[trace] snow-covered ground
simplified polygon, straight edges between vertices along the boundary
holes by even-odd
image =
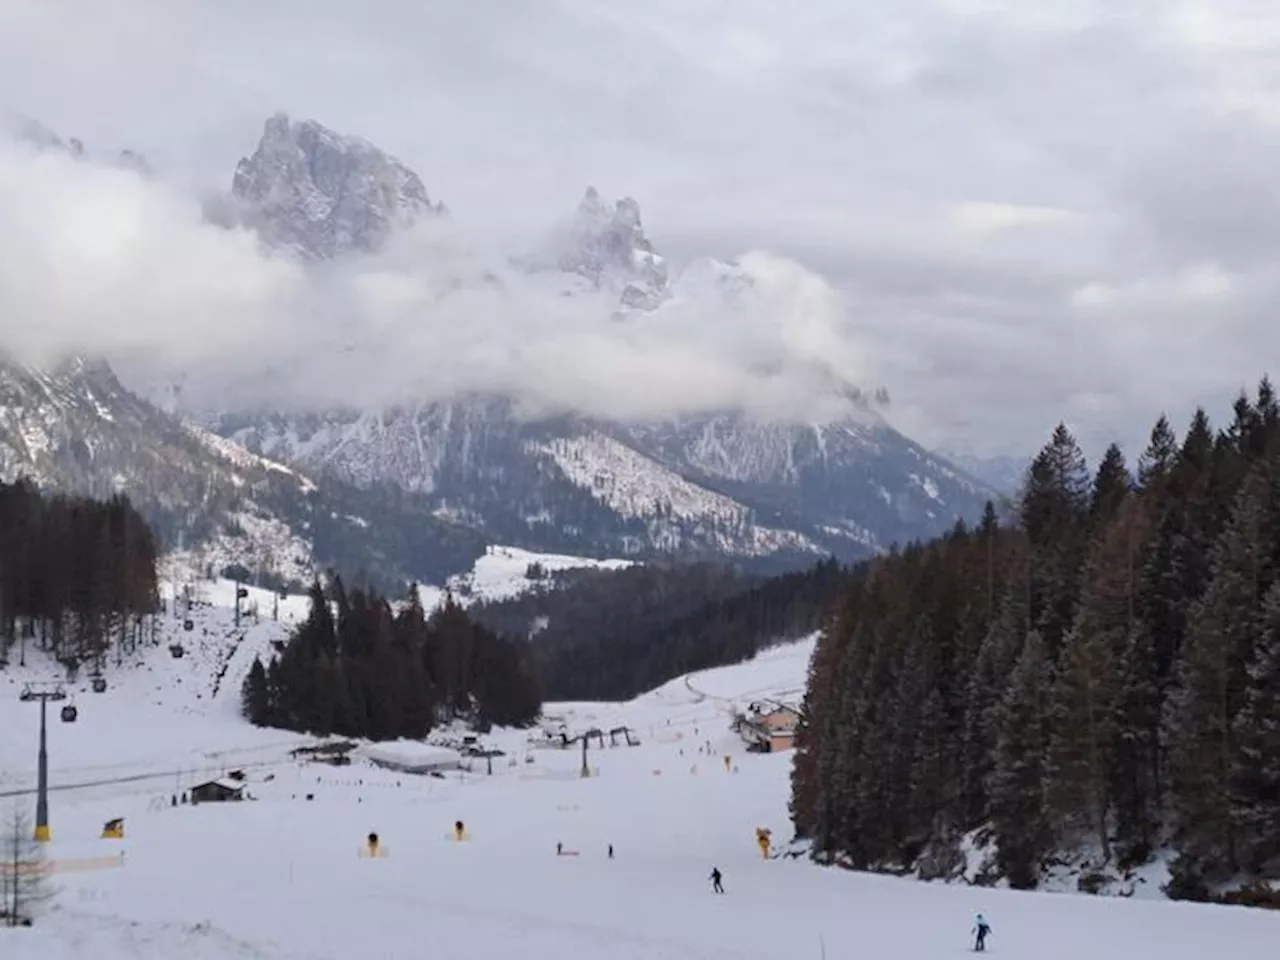
[[[414,958],[560,960],[852,958],[870,955],[925,960],[964,952],[973,914],[982,910],[993,925],[992,954],[1039,959],[1273,957],[1280,933],[1280,914],[1245,909],[943,886],[817,867],[804,861],[760,858],[755,828],[770,827],[777,842],[786,842],[789,755],[748,755],[726,727],[730,705],[763,696],[791,697],[802,685],[813,641],[771,649],[750,663],[679,678],[626,704],[549,704],[547,720],[573,734],[596,726],[605,731],[605,748],[588,748],[589,778],[580,776],[582,751],[533,747],[525,731],[498,731],[483,740],[506,751],[488,775],[479,759],[470,772],[420,777],[376,768],[359,758],[345,768],[294,760],[288,750],[306,737],[252,729],[236,718],[234,696],[251,650],[264,648],[284,629],[279,624],[249,626],[232,655],[229,610],[199,609],[195,630],[181,632],[186,654],[175,660],[163,645],[133,665],[108,670],[108,692],[75,694],[82,711],[76,724],[51,723],[50,753],[55,785],[109,779],[102,773],[154,773],[156,778],[52,793],[49,855],[68,868],[54,877],[59,890],[53,905],[32,929],[0,930],[0,957],[48,960],[157,960]],[[37,707],[17,701],[20,679],[42,675],[31,663],[0,679],[0,765],[11,788],[34,777]],[[253,802],[170,807],[173,793],[235,768],[245,769]],[[608,731],[626,724],[642,739],[639,747],[609,746]],[[125,817],[124,840],[98,839],[104,820]],[[370,831],[379,833],[385,857],[360,856]],[[712,895],[707,877],[714,865],[723,870],[726,895]],[[209,678],[230,658],[217,697]],[[457,820],[465,822],[468,840],[452,840]]]
[[[538,553],[510,546],[489,546],[484,555],[478,558],[469,572],[449,578],[445,588],[423,585],[419,589],[424,607],[429,611],[443,602],[447,590],[457,602],[466,605],[479,601],[503,601],[539,587],[545,582],[539,578],[531,579],[528,575],[531,568],[537,566],[546,574],[582,568],[617,570],[632,566],[634,561],[616,559],[602,560],[566,555]]]

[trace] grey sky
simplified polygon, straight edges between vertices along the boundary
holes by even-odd
[[[891,0],[782,4],[772,0],[495,0],[341,3],[324,0],[112,0],[7,0],[0,8],[0,104],[102,148],[135,147],[188,186],[225,187],[238,157],[251,151],[266,114],[280,108],[368,138],[418,169],[432,194],[475,231],[519,233],[563,215],[590,182],[608,196],[635,195],[655,244],[676,259],[764,250],[796,259],[844,292],[851,324],[895,398],[891,418],[924,442],[1000,452],[1034,449],[1062,416],[1093,446],[1114,436],[1133,448],[1163,407],[1181,423],[1197,401],[1220,413],[1241,385],[1251,385],[1280,355],[1280,326],[1273,322],[1280,275],[1271,252],[1280,238],[1279,7],[1262,0],[1130,0]]]

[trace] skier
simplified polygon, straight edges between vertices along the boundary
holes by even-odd
[[[563,847],[562,842],[557,842],[556,847],[556,852],[558,856],[562,855]]]
[[[722,876],[717,867],[714,866],[709,878],[712,882],[713,886],[713,892],[718,893],[724,893],[724,889],[722,885]]]
[[[607,850],[607,856],[610,860],[614,858],[614,846],[610,843]]]
[[[985,942],[987,935],[991,932],[991,928],[983,916],[980,912],[976,917],[974,929],[975,938],[974,950],[977,952],[985,952]]]

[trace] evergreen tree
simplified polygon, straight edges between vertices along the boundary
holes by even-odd
[[[1036,632],[1027,635],[1023,650],[1000,705],[997,720],[998,728],[994,766],[989,785],[992,829],[998,848],[998,860],[1003,874],[1015,889],[1033,888],[1037,885],[1043,856],[1048,851],[1050,838],[1045,816],[1044,773],[1045,731],[1044,727],[1047,663],[1043,642]]]
[[[1095,531],[1103,529],[1114,520],[1130,492],[1132,483],[1123,454],[1118,445],[1112,443],[1106,451],[1094,480],[1089,509],[1091,525]]]
[[[271,716],[271,703],[266,670],[259,658],[255,657],[244,683],[242,694],[242,713],[254,726],[264,726],[268,724]]]
[[[1244,705],[1248,663],[1253,659],[1253,638],[1260,633],[1262,596],[1275,579],[1271,556],[1276,540],[1270,471],[1261,466],[1250,475],[1239,497],[1231,522],[1215,546],[1209,588],[1195,607],[1178,678],[1179,688],[1171,701],[1167,734],[1172,760],[1171,798],[1174,805],[1179,883],[1194,887],[1235,872],[1239,863],[1228,785],[1236,748],[1233,732],[1236,715]]]
[[[1242,708],[1234,719],[1233,732],[1236,746],[1231,767],[1229,790],[1240,858],[1251,872],[1260,873],[1280,863],[1280,583],[1272,585],[1265,598],[1262,613],[1262,629],[1251,661],[1248,666]]]

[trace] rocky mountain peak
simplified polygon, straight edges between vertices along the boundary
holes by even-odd
[[[400,161],[361,138],[339,134],[313,120],[294,121],[284,112],[268,117],[256,151],[238,163],[231,191],[248,209],[250,222],[270,244],[294,249],[306,258],[323,259],[354,251],[372,252],[379,248],[394,228],[406,226],[421,216],[439,213],[442,208],[432,203],[420,177]]]
[[[639,204],[629,196],[620,199],[611,207],[603,201],[595,187],[587,187],[570,227],[570,235],[560,257],[559,268],[581,275],[599,287],[619,287],[622,301],[627,306],[644,308],[654,305],[667,295],[668,277],[665,263],[644,233]]]

